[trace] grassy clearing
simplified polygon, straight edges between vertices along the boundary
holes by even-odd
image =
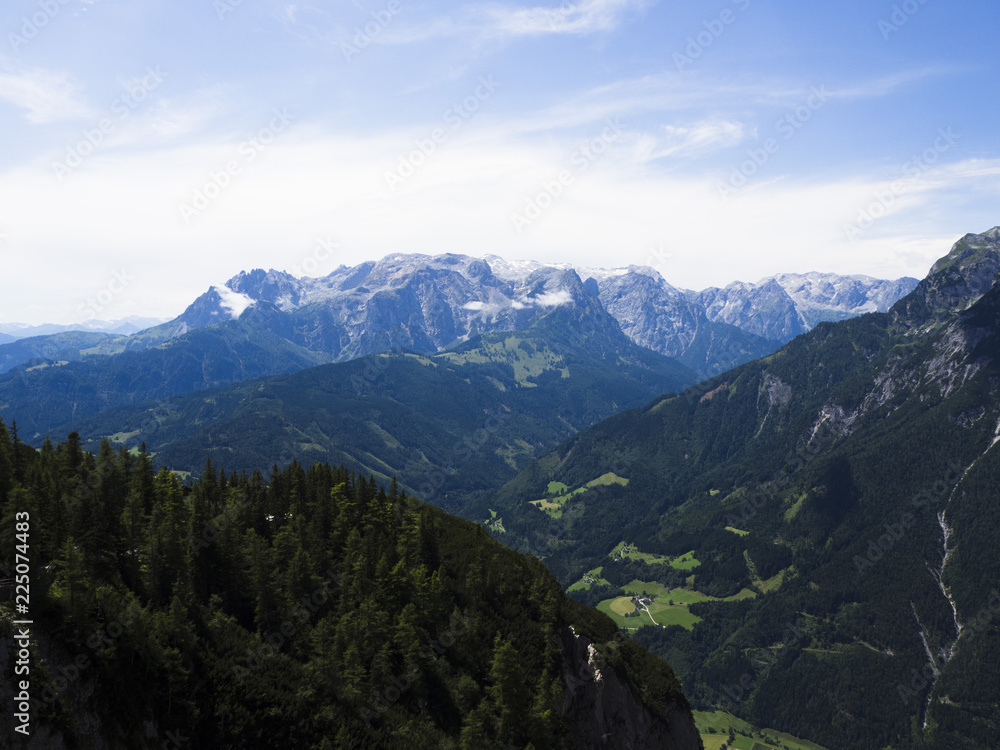
[[[580,487],[571,490],[569,486],[562,482],[554,481],[549,482],[546,489],[546,497],[529,502],[553,518],[558,519],[562,517],[565,506],[571,499],[596,487],[615,484],[623,486],[627,486],[629,480],[621,477],[611,471],[591,481]]]
[[[612,618],[618,627],[632,631],[644,625],[651,625],[648,616],[645,616],[645,623],[638,617],[627,618],[613,611],[610,605],[613,599],[600,602],[595,608]]]
[[[616,559],[623,559],[639,560],[645,562],[650,565],[663,564],[670,564],[670,558],[665,556],[640,552],[635,546],[625,542],[621,542],[609,553],[609,557]]]
[[[666,587],[658,583],[652,582],[646,582],[635,579],[622,588],[627,592],[634,595],[639,595],[645,593],[649,596],[654,598],[667,596],[669,591]]]
[[[496,511],[489,509],[492,518],[484,522],[484,523],[488,528],[498,533],[507,533],[503,524],[502,517],[498,517]]]
[[[567,593],[578,590],[588,590],[594,585],[600,585],[611,586],[610,582],[602,577],[603,567],[599,567],[587,572],[582,576],[580,581],[576,582],[567,589]]]
[[[690,631],[701,619],[689,611],[689,604],[706,601],[718,601],[718,599],[694,590],[677,588],[669,589],[658,583],[642,581],[637,579],[622,588],[631,596],[605,600],[606,610],[599,605],[599,609],[621,615],[637,611],[632,597],[644,595],[651,600],[646,609],[639,618],[628,618],[626,625],[631,627],[658,624],[662,626],[678,625]]]
[[[574,497],[587,491],[587,487],[582,487],[575,490],[567,492],[551,498],[548,497],[529,502],[553,518],[557,519],[562,517],[564,506]],[[558,484],[565,488],[567,486],[560,483],[550,483],[550,486]]]
[[[486,343],[476,349],[462,353],[448,352],[435,355],[458,364],[473,363],[480,364],[491,362],[507,364],[512,367],[514,378],[520,387],[534,387],[538,385],[528,380],[549,370],[558,369],[564,379],[570,377],[570,372],[561,356],[544,347],[540,347],[533,343],[512,335],[503,341]]]
[[[690,571],[702,564],[696,559],[694,550],[670,561],[671,568],[672,567],[679,570]]]
[[[621,542],[607,555],[613,559],[627,559],[643,561],[650,565],[669,565],[676,569],[690,572],[702,564],[696,558],[696,553],[691,551],[674,558],[658,554],[640,552],[635,545],[625,542]]]
[[[129,432],[118,432],[108,436],[108,440],[113,443],[119,444],[124,443],[140,434],[140,430],[136,430]]]
[[[731,526],[726,526],[725,529],[741,537],[747,536],[751,532],[747,531],[738,529]]]
[[[586,487],[590,488],[598,486],[608,486],[615,484],[622,486],[628,486],[630,480],[619,476],[613,472],[609,472],[587,483]]]
[[[706,750],[719,750],[723,744],[742,750],[756,750],[787,747],[791,750],[826,750],[826,748],[806,740],[801,739],[789,734],[769,729],[762,730],[735,716],[723,711],[706,712],[702,711],[693,711],[695,722],[704,744]],[[731,729],[735,734],[734,742],[728,744],[728,736]]]
[[[730,727],[736,732],[748,733],[753,730],[753,726],[747,722],[731,714],[721,711],[708,712],[704,711],[692,711],[698,731],[703,734],[709,733],[709,729],[714,729],[717,733],[728,734]]]
[[[631,596],[624,596],[610,600],[609,606],[612,612],[623,616],[631,613],[635,611],[636,607]]]
[[[697,623],[702,619],[691,613],[686,606],[680,605],[672,605],[655,602],[649,605],[649,612],[657,623],[663,626],[679,625],[687,630],[692,630]]]
[[[659,583],[643,581],[635,579],[622,588],[631,596],[605,600],[597,609],[619,615],[624,627],[646,626],[655,623],[664,626],[678,625],[690,631],[702,619],[690,612],[689,608],[691,604],[710,601],[736,601],[748,598],[753,598],[758,595],[749,589],[744,589],[735,595],[721,600],[693,589],[683,588],[668,589]],[[644,595],[652,601],[647,605],[648,615],[645,611],[640,618],[623,618],[624,613],[632,613],[636,609],[631,597]]]
[[[767,593],[779,589],[787,577],[794,575],[794,565],[779,572],[774,576],[766,580],[759,581],[758,586],[762,593]]]
[[[804,502],[807,496],[807,493],[803,493],[790,507],[785,510],[784,517],[785,521],[788,522],[794,519],[801,509]]]
[[[786,745],[793,750],[828,750],[822,746],[807,740],[801,739],[789,734],[770,729],[763,729],[762,734],[779,741],[780,745]]]

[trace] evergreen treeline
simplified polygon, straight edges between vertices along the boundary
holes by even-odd
[[[564,658],[556,635],[569,625],[598,644],[609,665],[629,683],[655,715],[688,706],[670,669],[618,634],[610,620],[563,597],[557,580],[535,559],[512,553],[476,527],[363,477],[328,465],[275,467],[267,482],[260,472],[228,476],[207,462],[200,480],[186,487],[166,468],[155,471],[149,453],[115,450],[105,441],[96,455],[82,450],[75,432],[63,444],[29,448],[0,422],[0,553],[12,562],[16,513],[30,513],[33,726],[63,733],[67,746],[88,747],[99,736],[112,747],[160,747],[184,739],[185,747],[401,748],[570,747],[571,731],[556,705],[566,686]]]

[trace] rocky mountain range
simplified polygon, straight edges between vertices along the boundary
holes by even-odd
[[[695,292],[673,287],[652,267],[637,266],[608,270],[507,260],[494,256],[396,254],[351,267],[343,266],[322,278],[297,278],[283,271],[257,269],[234,276],[224,285],[211,287],[177,318],[124,341],[100,348],[101,353],[148,346],[205,326],[239,318],[252,309],[271,320],[269,327],[301,346],[337,361],[398,347],[430,354],[454,346],[484,332],[522,330],[540,311],[571,302],[580,287],[599,300],[634,342],[667,356],[676,357],[704,377],[764,355],[822,321],[842,319],[869,312],[884,311],[914,288],[918,280],[907,277],[891,281],[833,274],[783,274],[753,283],[735,282],[726,287]]]
[[[73,420],[110,409],[392,350],[431,354],[453,349],[486,333],[522,331],[554,309],[564,306],[588,310],[582,319],[599,330],[620,330],[636,344],[676,359],[701,379],[768,354],[821,317],[843,317],[882,307],[908,287],[911,279],[889,282],[859,277],[781,277],[789,292],[775,279],[696,293],[673,288],[652,268],[606,270],[551,266],[530,262],[509,262],[497,257],[390,255],[378,262],[340,268],[323,278],[299,278],[273,270],[244,272],[202,294],[178,318],[127,336],[93,332],[67,332],[31,337],[0,346],[0,405],[16,410],[27,436],[42,435]]]

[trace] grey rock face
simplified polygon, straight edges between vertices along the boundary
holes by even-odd
[[[398,347],[435,353],[486,332],[518,330],[527,327],[538,315],[559,305],[574,305],[596,299],[633,342],[667,356],[680,358],[704,377],[767,354],[817,323],[887,308],[917,283],[911,279],[884,281],[862,276],[843,277],[832,274],[785,274],[752,284],[741,282],[697,292],[674,288],[653,268],[595,269],[459,255],[394,254],[352,267],[342,266],[324,278],[296,278],[282,271],[256,269],[239,273],[222,287],[212,287],[175,320],[160,327],[173,335],[245,315],[261,317],[251,310],[264,304],[279,315],[267,315],[267,327],[333,362]],[[147,334],[149,346],[159,339]]]
[[[689,707],[678,703],[670,706],[665,717],[653,714],[638,698],[586,637],[577,635],[569,628],[559,633],[564,659],[564,677],[567,686],[563,696],[561,713],[568,718],[574,737],[574,747],[586,750],[698,750],[703,746]]]

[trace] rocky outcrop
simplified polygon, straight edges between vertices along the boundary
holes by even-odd
[[[968,308],[992,288],[1000,270],[1000,226],[981,234],[967,234],[953,246],[949,254],[935,263],[927,277],[919,283],[913,293],[898,302],[891,311],[897,323],[912,329],[920,329]]]
[[[699,750],[703,746],[688,704],[683,698],[664,709],[663,714],[656,713],[639,699],[630,685],[608,661],[588,638],[576,634],[570,626],[559,633],[564,659],[564,677],[567,685],[561,708],[573,732],[574,747],[583,750]]]

